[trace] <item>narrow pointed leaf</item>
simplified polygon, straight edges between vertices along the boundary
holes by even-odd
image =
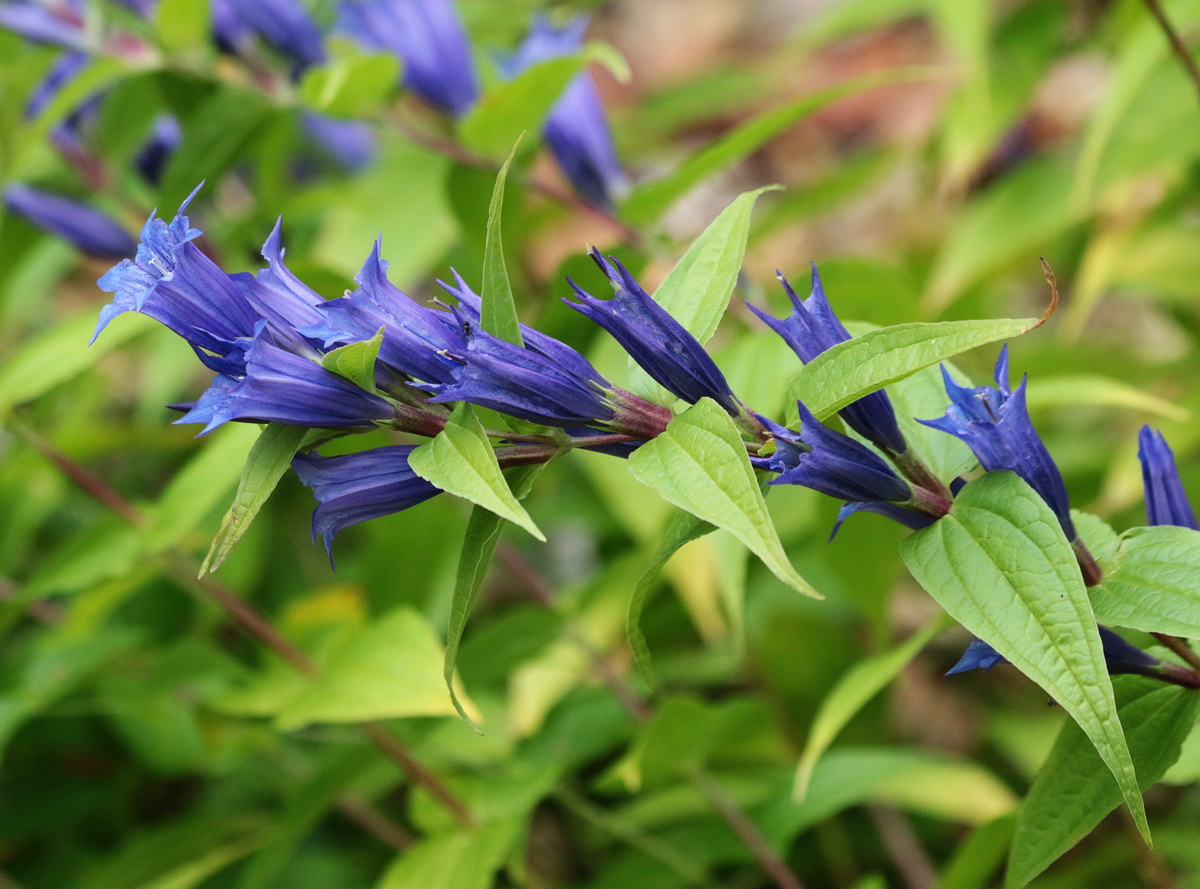
[[[1196,581],[1200,574],[1200,532],[1187,528],[1166,525],[1131,529],[1122,535],[1111,567],[1106,566],[1101,583],[1088,591],[1099,622],[1127,628],[1200,639],[1200,592]]]
[[[629,459],[630,470],[636,479],[658,491],[666,500],[706,522],[728,530],[761,559],[779,579],[801,593],[817,598],[823,598],[790,564],[771,519],[741,438],[729,415],[711,399],[705,398],[672,420],[664,433],[640,447]]]
[[[522,345],[520,326],[503,251],[501,222],[507,174],[522,137],[518,136],[507,159],[497,175],[489,207],[485,245],[483,278],[481,292],[481,325],[488,332],[499,338],[518,345]]]
[[[1065,723],[1046,761],[1036,777],[1020,813],[1009,859],[1005,889],[1021,888],[1081,840],[1121,801],[1122,793],[1084,732],[1075,723]],[[1200,712],[1200,696],[1192,691],[1141,677],[1121,676],[1114,678],[1121,722],[1128,727],[1127,739],[1142,790],[1159,780],[1176,759]]]
[[[500,467],[485,430],[469,404],[461,403],[455,409],[442,432],[431,440],[415,449],[409,457],[409,464],[418,475],[444,491],[466,499],[518,525],[542,542],[546,539],[511,491]]]
[[[1011,472],[990,472],[961,489],[949,514],[929,527],[914,533],[901,544],[901,553],[912,574],[953,618],[996,650],[1055,699],[1080,725],[1114,775],[1142,836],[1149,836],[1142,799],[1116,706],[1095,619],[1073,551],[1051,509],[1026,483]]]

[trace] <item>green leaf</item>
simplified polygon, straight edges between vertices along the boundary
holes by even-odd
[[[398,717],[450,715],[456,711],[442,677],[443,649],[424,616],[411,609],[401,608],[350,634],[324,664],[319,674],[285,705],[277,717],[277,725],[284,731],[312,723],[351,723]]]
[[[222,521],[208,553],[201,566],[200,574],[215,571],[224,561],[245,532],[284,474],[290,467],[292,458],[304,442],[309,430],[303,427],[274,423],[268,423],[252,447],[244,465],[233,503]]]
[[[802,368],[789,385],[790,416],[795,417],[794,401],[801,400],[821,421],[867,394],[959,353],[989,343],[1022,335],[1037,326],[1040,319],[1027,318],[902,324],[877,329],[838,344],[822,353]]]
[[[949,403],[940,366],[929,366],[887,386],[887,394],[893,405],[900,429],[910,447],[937,478],[953,479],[977,465],[977,460],[966,444],[956,437],[920,423],[916,419],[932,419],[943,415]],[[970,385],[970,381],[951,363],[943,362],[953,377],[961,385]],[[794,410],[794,400],[789,403],[789,410]]]
[[[569,83],[593,59],[606,62],[612,59],[611,50],[598,50],[590,44],[577,54],[550,59],[531,66],[512,80],[497,84],[485,92],[462,120],[459,129],[459,140],[470,150],[488,157],[502,158],[525,131],[541,131],[544,119]]]
[[[1020,813],[1010,855],[1005,887],[1011,889],[1021,888],[1088,834],[1106,814],[1121,803],[1122,793],[1086,735],[1076,724],[1065,723],[1046,761],[1036,777]],[[1200,696],[1191,690],[1170,686],[1143,677],[1117,676],[1113,682],[1119,704],[1118,712],[1121,723],[1128,727],[1127,739],[1141,790],[1154,784],[1178,758],[1181,746],[1200,713]]]
[[[902,644],[858,663],[839,679],[822,702],[815,716],[803,751],[798,763],[793,794],[797,800],[803,800],[807,792],[813,770],[821,756],[844,727],[862,707],[893,680],[934,635],[947,625],[940,616],[911,636]]]
[[[210,3],[206,0],[160,0],[154,12],[154,23],[159,42],[167,54],[192,53],[211,53],[211,34],[212,29]]]
[[[381,327],[371,339],[353,343],[334,349],[323,356],[321,362],[322,367],[347,379],[364,390],[373,393],[377,392],[375,380],[375,365],[384,334],[385,328]]]
[[[1094,405],[1104,407],[1126,408],[1132,411],[1154,415],[1179,422],[1187,421],[1191,415],[1187,409],[1116,379],[1100,375],[1087,375],[1081,374],[1052,377],[1039,377],[1037,385],[1029,390],[1027,402],[1030,411],[1067,406]]]
[[[11,356],[0,368],[0,418],[4,417],[12,408],[41,396],[55,386],[93,367],[102,357],[147,329],[136,323],[112,324],[93,345],[85,346],[96,325],[95,317],[89,312],[64,320],[13,352]]]
[[[207,180],[210,189],[215,187],[220,176],[244,155],[244,147],[257,133],[262,131],[267,117],[274,111],[260,92],[246,89],[225,88],[219,91],[201,103],[182,123],[182,137],[178,148],[171,156],[164,171],[160,192],[164,200],[178,201],[189,193],[202,181]]]
[[[399,58],[389,53],[366,54],[352,51],[334,61],[307,69],[301,79],[300,92],[306,103],[324,113],[339,117],[359,117],[378,112],[395,90],[401,73]]]
[[[667,561],[684,545],[715,530],[715,526],[681,509],[675,509],[669,519],[657,549],[635,587],[629,603],[626,621],[626,632],[635,661],[644,677],[651,682],[653,677],[649,647],[640,626],[641,617],[649,594]]]
[[[841,99],[872,88],[901,82],[931,78],[930,70],[893,68],[883,72],[874,72],[825,89],[770,110],[742,124],[679,164],[668,176],[640,187],[634,191],[621,207],[621,215],[635,226],[647,225],[656,221],[667,209],[692,188],[712,175],[737,163],[797,122]]]
[[[665,432],[638,448],[629,459],[630,470],[636,479],[657,491],[672,504],[711,524],[728,530],[761,559],[779,579],[801,593],[816,598],[823,598],[789,563],[771,519],[744,445],[732,420],[712,399],[705,398],[670,421]]]
[[[474,727],[474,723],[459,700],[454,687],[454,672],[463,633],[497,544],[505,520],[494,513],[477,506],[472,511],[467,527],[458,566],[447,630],[443,677],[455,709],[460,716]],[[508,477],[514,483],[512,487],[518,500],[527,495],[546,463],[511,470]]]
[[[227,424],[225,428],[208,439],[208,444],[181,470],[174,476],[151,513],[149,526],[145,533],[145,544],[149,553],[160,553],[180,542],[217,504],[238,479],[239,471],[259,432],[252,426],[241,424]]]
[[[458,832],[426,838],[402,852],[384,874],[375,889],[491,889],[495,884],[495,875],[521,837],[525,822],[520,817],[493,821],[469,832]]]
[[[1016,815],[1012,813],[980,825],[960,843],[936,884],[936,889],[986,889],[993,884],[992,879],[1008,851],[1015,827]]]
[[[1133,528],[1121,535],[1117,551],[1111,567],[1106,565],[1101,583],[1089,589],[1097,620],[1103,623],[1140,630],[1200,639],[1200,592],[1195,581],[1200,574],[1200,532],[1187,528],[1172,526]]]
[[[964,486],[948,515],[901,542],[901,555],[915,578],[953,618],[993,647],[1052,697],[1080,724],[1117,780],[1142,835],[1149,836],[1142,800],[1116,707],[1094,616],[1073,551],[1051,509],[1029,485],[1011,472],[990,472]]]
[[[455,409],[442,432],[413,451],[408,462],[416,474],[448,493],[464,498],[521,527],[543,543],[545,537],[510,490],[484,428],[469,404],[461,402]]]
[[[481,292],[481,324],[485,331],[506,341],[518,345],[523,344],[517,312],[504,257],[501,227],[503,205],[507,174],[521,139],[519,135],[496,178],[489,207],[484,255],[484,268]]]

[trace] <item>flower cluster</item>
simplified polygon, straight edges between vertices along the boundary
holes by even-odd
[[[174,406],[185,413],[177,422],[202,425],[201,435],[227,422],[274,422],[321,430],[320,442],[381,427],[413,436],[435,437],[445,426],[455,402],[479,405],[512,418],[511,429],[488,430],[501,468],[547,461],[574,447],[625,457],[666,430],[674,411],[613,385],[576,349],[525,325],[511,342],[484,328],[482,299],[456,271],[433,302],[418,302],[392,284],[377,240],[347,294],[326,300],[286,266],[280,221],[261,250],[266,264],[256,273],[226,273],[197,244],[201,233],[186,215],[189,198],[171,221],[150,216],[133,257],[124,259],[99,280],[114,300],[101,311],[96,335],[119,314],[132,311],[150,316],[181,336],[216,377],[195,402]],[[957,437],[970,447],[984,470],[1009,470],[1024,479],[1050,506],[1075,550],[1086,582],[1096,583],[1100,570],[1075,532],[1062,476],[1031,423],[1025,402],[1025,379],[1013,390],[1008,383],[1008,352],[1001,350],[993,386],[964,386],[944,371],[947,408],[942,418],[900,418],[886,393],[879,390],[841,409],[842,433],[798,401],[798,428],[787,427],[744,404],[700,342],[647,293],[624,265],[593,250],[590,255],[614,294],[600,299],[572,280],[566,304],[603,328],[653,380],[685,404],[711,398],[740,430],[751,464],[774,485],[800,485],[844,501],[835,529],[853,512],[875,512],[913,529],[926,527],[947,513],[963,479],[939,479],[908,446],[904,425],[915,421]],[[293,466],[318,500],[312,532],[329,546],[337,533],[349,525],[417,505],[440,492],[408,464],[414,445],[406,442],[337,456],[297,453]],[[784,319],[753,309],[806,363],[850,338],[827,300],[814,268],[811,295],[803,301],[781,276],[793,312]],[[1140,448],[1150,523],[1198,527],[1162,435],[1144,428]],[[1160,673],[1160,663],[1102,627],[1101,637],[1111,672]],[[951,672],[993,665],[1002,659],[988,644],[976,639]],[[368,377],[342,375],[335,351],[355,348],[373,360]]]

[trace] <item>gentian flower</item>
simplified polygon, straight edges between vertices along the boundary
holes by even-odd
[[[338,119],[306,111],[300,118],[302,128],[321,151],[345,170],[358,170],[370,164],[378,153],[374,129],[370,124],[360,121]]]
[[[395,417],[395,409],[388,401],[321,367],[318,353],[297,354],[274,343],[269,335],[260,332],[245,353],[243,377],[220,373],[209,388],[175,424],[205,423],[201,435],[231,420],[281,423],[318,428],[369,428],[377,421],[389,421]]]
[[[571,307],[590,318],[610,333],[640,366],[664,388],[691,404],[705,397],[711,398],[736,418],[747,411],[733,394],[722,373],[698,341],[677,321],[645,292],[629,272],[614,258],[605,259],[593,248],[588,254],[607,277],[614,290],[614,298],[605,301],[592,296],[568,279],[580,304],[563,299]]]
[[[384,333],[379,355],[380,362],[401,374],[432,383],[452,384],[455,378],[451,365],[438,353],[465,348],[465,340],[452,314],[419,305],[388,281],[386,274],[388,264],[380,258],[381,241],[377,240],[367,260],[355,279],[359,287],[348,296],[327,301],[316,307],[321,319],[301,330],[305,335],[322,340],[327,348],[362,341],[372,337],[382,328]]]
[[[160,184],[163,173],[170,158],[177,148],[182,138],[182,131],[178,120],[173,114],[162,114],[157,117],[152,125],[150,134],[134,158],[134,166],[146,181],[153,185]]]
[[[253,34],[257,34],[293,62],[293,76],[297,76],[306,68],[325,59],[322,36],[304,6],[295,0],[212,0],[212,10],[214,33],[217,43],[225,49],[235,54],[242,51]]]
[[[986,471],[1011,470],[1027,482],[1053,510],[1069,540],[1075,540],[1076,536],[1064,483],[1059,470],[1031,423],[1026,406],[1024,377],[1015,391],[1010,389],[1008,381],[1008,354],[1006,345],[1002,350],[995,369],[996,387],[981,386],[973,388],[961,386],[942,368],[945,387],[951,402],[944,417],[932,420],[919,420],[923,424],[957,436],[969,446]]]
[[[1140,430],[1138,455],[1141,463],[1145,494],[1147,521],[1148,525],[1173,525],[1200,530],[1194,511],[1184,491],[1172,451],[1162,434],[1146,425]]]
[[[30,40],[77,49],[87,49],[88,40],[85,29],[84,6],[82,0],[58,0],[52,3],[41,0],[11,0],[0,4],[0,28],[6,28]]]
[[[750,304],[749,308],[787,343],[805,365],[823,352],[852,338],[828,303],[815,265],[813,264],[811,294],[806,300],[801,300],[783,275],[776,273],[793,306],[790,316],[778,319]],[[892,404],[884,392],[878,390],[840,409],[839,414],[849,426],[877,447],[895,454],[905,453],[908,445],[900,431]]]
[[[125,227],[107,215],[84,204],[52,193],[32,188],[15,182],[6,188],[4,194],[6,206],[40,228],[65,239],[85,253],[104,258],[115,258],[127,256],[136,250],[137,245]]]
[[[1106,665],[1111,675],[1135,674],[1158,677],[1164,665],[1158,659],[1129,643],[1118,634],[1105,627],[1098,627]],[[974,638],[958,661],[945,675],[950,675],[978,668],[987,671],[997,664],[1008,662],[992,646],[980,639]]]
[[[616,413],[605,397],[605,390],[612,388],[578,352],[567,362],[554,361],[532,350],[515,345],[479,329],[464,318],[462,324],[466,348],[439,356],[453,377],[453,383],[413,384],[417,388],[434,393],[433,403],[464,401],[484,406],[527,421],[551,426],[587,426],[611,421]]]
[[[476,100],[479,90],[468,37],[451,0],[346,0],[339,6],[337,30],[351,37],[367,49],[389,52],[400,58],[403,64],[403,85],[431,105],[456,116],[464,114]]]
[[[314,454],[297,454],[291,463],[302,482],[311,488],[319,504],[313,516],[313,541],[320,535],[329,551],[334,536],[346,526],[408,509],[442,492],[414,473],[407,461],[415,446],[393,445],[341,456],[325,457]]]
[[[614,198],[627,188],[627,181],[616,155],[612,136],[598,92],[589,74],[581,72],[569,84],[549,112],[543,127],[544,138],[553,156],[575,189],[593,205],[606,208],[613,206]],[[555,28],[546,15],[538,14],[533,17],[530,33],[512,57],[502,62],[502,72],[511,79],[533,65],[554,58],[572,55],[580,50],[588,22],[587,16],[576,17],[561,28]]]
[[[203,232],[191,227],[185,212],[195,190],[184,202],[170,224],[152,214],[143,227],[135,258],[123,260],[99,278],[100,289],[115,293],[114,302],[102,308],[93,341],[114,317],[130,310],[152,317],[186,340],[206,365],[217,372],[240,373],[244,366],[244,353],[260,319],[237,283],[192,243]]]
[[[802,428],[797,433],[758,414],[758,419],[772,436],[776,450],[768,456],[752,458],[751,463],[760,469],[780,473],[769,483],[800,485],[848,502],[839,514],[834,534],[848,515],[864,510],[878,512],[911,528],[925,527],[935,519],[936,508],[926,492],[913,488],[896,474],[886,462],[863,444],[820,423],[802,402],[797,402]]]
[[[267,321],[273,335],[278,339],[298,341],[297,334],[301,329],[321,322],[323,318],[320,308],[324,306],[326,301],[291,272],[284,263],[284,249],[281,242],[282,218],[278,218],[260,253],[269,265],[253,276],[245,272],[229,276],[240,288],[245,299],[257,317]]]

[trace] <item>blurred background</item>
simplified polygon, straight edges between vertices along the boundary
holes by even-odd
[[[722,531],[689,544],[670,561],[642,616],[656,673],[653,687],[632,665],[624,627],[631,592],[652,558],[670,510],[610,456],[577,453],[547,469],[525,504],[549,542],[507,529],[462,641],[457,670],[482,736],[455,715],[442,684],[442,649],[469,506],[448,496],[341,532],[328,557],[311,539],[312,494],[289,474],[221,569],[195,580],[258,429],[233,423],[199,440],[164,405],[196,399],[211,377],[183,342],[145,316],[121,316],[88,347],[105,294],[95,280],[132,248],[152,209],[167,218],[203,179],[189,212],[203,249],[229,272],[253,271],[278,216],[290,270],[328,298],[345,292],[379,234],[392,282],[417,299],[433,298],[452,267],[478,289],[492,183],[513,139],[467,115],[457,121],[396,81],[397,65],[338,30],[336,3],[302,3],[325,50],[306,54],[271,3],[213,40],[213,22],[237,2],[0,3],[0,401],[0,888],[235,889],[783,886],[720,810],[728,802],[808,887],[983,887],[999,885],[1015,812],[1064,719],[1042,692],[1010,668],[943,678],[970,637],[960,628],[942,632],[847,722],[797,803],[792,780],[819,705],[845,671],[934,622],[939,609],[907,575],[895,548],[906,532],[875,515],[856,516],[829,542],[838,504],[799,487],[775,490],[768,502],[793,562],[828,598],[820,603],[797,597]],[[1186,487],[1199,492],[1200,98],[1142,0],[672,0],[552,4],[458,0],[485,97],[503,89],[502,58],[521,43],[535,14],[592,16],[586,39],[607,44],[590,66],[628,183],[606,208],[574,191],[530,121],[503,206],[506,259],[522,320],[577,347],[619,383],[625,357],[558,297],[603,283],[583,252],[590,244],[620,257],[652,292],[690,243],[739,192],[779,183],[757,201],[739,289],[709,349],[746,403],[778,416],[798,360],[746,310],[743,300],[784,312],[778,269],[804,294],[812,261],[840,317],[869,324],[1040,315],[1050,300],[1038,257],[1053,266],[1065,299],[1049,323],[1011,346],[1014,377],[1028,373],[1032,418],[1065,474],[1073,504],[1123,528],[1143,523],[1135,430],[1151,422],[1174,444]],[[1199,887],[1200,739],[1146,799],[1157,844],[1148,852],[1119,811],[1033,885]],[[469,829],[371,739],[384,730],[472,812]],[[319,667],[315,679],[229,618],[229,601],[249,601],[290,646]],[[1185,41],[1200,29],[1200,2],[1161,4]],[[976,382],[988,381],[998,349],[988,346],[957,361]],[[83,205],[56,209],[47,194]]]

